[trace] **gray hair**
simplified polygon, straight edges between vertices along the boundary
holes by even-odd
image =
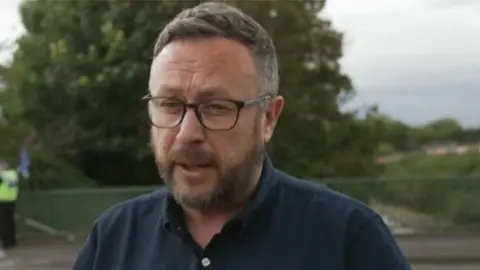
[[[237,41],[249,48],[256,66],[258,74],[260,73],[262,81],[262,87],[261,92],[274,96],[277,95],[279,86],[278,63],[275,47],[272,40],[265,29],[251,17],[235,7],[223,3],[207,2],[183,11],[176,16],[163,30],[159,35],[154,50],[155,58],[165,46],[176,39],[191,38],[199,38],[222,37]]]

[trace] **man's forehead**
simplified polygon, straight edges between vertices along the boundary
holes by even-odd
[[[174,41],[165,46],[154,59],[153,63],[162,65],[167,64],[188,64],[191,66],[223,66],[221,67],[229,66],[234,67],[245,72],[252,72],[256,68],[249,48],[238,42],[225,38],[207,38],[203,39],[187,39]]]
[[[169,68],[165,66],[160,65],[156,67],[152,66],[152,70],[150,74],[149,89],[152,95],[166,94],[177,95],[182,95],[193,92],[201,98],[224,96],[231,96],[232,92],[240,90],[249,92],[250,88],[252,93],[258,89],[258,76],[249,72],[244,72],[241,70],[227,70],[220,67],[215,69],[200,69],[196,70],[185,67],[178,66]]]
[[[190,77],[197,77],[197,80],[205,80],[207,81],[216,80],[219,82],[210,82],[208,83],[220,84],[222,79],[228,82],[236,80],[248,80],[252,78],[256,80],[258,76],[256,68],[248,48],[234,41],[221,38],[213,38],[205,40],[177,41],[167,45],[157,56],[153,61],[150,72],[150,84],[158,84],[177,79],[186,80]]]
[[[202,86],[195,90],[195,98],[202,99],[212,98],[219,97],[229,97],[229,88],[224,86],[218,85],[214,86],[213,84],[209,86]],[[162,83],[157,88],[153,88],[149,89],[152,96],[160,96],[164,95],[173,96],[183,96],[189,91],[183,87],[175,85]]]

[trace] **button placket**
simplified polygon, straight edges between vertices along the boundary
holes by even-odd
[[[206,268],[210,266],[211,264],[211,260],[207,257],[203,257],[201,260],[201,265]]]

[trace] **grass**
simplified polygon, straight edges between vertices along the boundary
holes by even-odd
[[[443,176],[460,176],[480,174],[480,153],[471,153],[463,155],[430,156],[420,153],[407,154],[401,161],[387,164],[383,166],[384,172],[384,176],[389,177],[406,177],[414,175]]]

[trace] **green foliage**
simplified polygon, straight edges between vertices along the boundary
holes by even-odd
[[[31,178],[27,180],[25,184],[28,188],[37,190],[38,189],[59,189],[82,188],[98,187],[94,180],[85,176],[83,172],[71,164],[63,160],[56,157],[50,153],[42,151],[31,151],[31,164],[33,164],[31,170]]]
[[[471,225],[475,225],[480,229],[480,207],[477,206],[480,204],[480,188],[478,183],[475,188],[467,190],[457,191],[451,192],[447,197],[447,202],[445,208],[442,213],[445,217],[446,216],[450,217],[452,221],[456,224]]]
[[[3,122],[4,123],[0,123],[0,157],[7,160],[8,164],[15,164],[19,161],[17,159],[19,152],[20,147],[22,144],[22,140],[28,129],[24,126],[7,126],[7,123]]]
[[[72,1],[39,0],[25,2],[21,9],[22,20],[27,31],[19,40],[13,63],[6,69],[5,78],[10,98],[9,104],[20,103],[9,107],[8,118],[27,123],[35,132],[37,141],[54,155],[74,164],[88,176],[108,185],[143,184],[155,183],[158,178],[147,143],[148,127],[144,104],[138,100],[146,91],[152,50],[156,37],[165,24],[184,8],[194,6],[198,1]],[[274,141],[268,147],[277,165],[294,174],[311,177],[365,175],[374,174],[373,157],[377,142],[376,122],[371,119],[359,120],[354,113],[340,113],[339,105],[353,95],[350,79],[341,70],[339,60],[342,55],[342,34],[334,30],[330,22],[318,18],[317,14],[323,9],[324,1],[262,1],[254,3],[247,1],[231,1],[250,14],[266,27],[274,39],[279,54],[282,80],[280,91],[287,101]]]
[[[426,229],[433,230],[455,230],[462,229],[480,231],[480,213],[477,206],[480,202],[480,178],[476,177],[435,177],[430,176],[418,177],[407,176],[405,177],[399,177],[358,179],[353,179],[322,181],[330,187],[354,197],[368,204],[372,202],[388,205],[400,207],[411,210],[417,213],[425,214],[433,218],[447,221],[446,224],[429,225]],[[455,228],[451,227],[453,224]]]
[[[479,179],[466,177],[464,178],[458,177],[455,181],[451,181],[455,178],[432,178],[431,180],[423,179],[409,179],[403,182],[394,182],[386,183],[383,192],[379,194],[381,201],[393,204],[406,206],[419,212],[434,215],[450,221],[459,226],[474,225],[480,230],[480,213],[474,207],[480,203],[480,184]]]
[[[384,177],[389,178],[401,179],[401,182],[391,181],[385,181],[383,189],[376,191],[376,199],[388,204],[405,206],[413,210],[442,218],[460,226],[473,226],[476,230],[480,229],[480,213],[475,205],[480,204],[480,158],[480,153],[473,153],[461,155],[431,156],[421,153],[407,155],[399,161],[384,165]],[[430,181],[425,181],[425,178],[434,178]]]
[[[63,188],[88,187],[92,187],[96,186],[95,182],[87,177],[77,168],[65,161],[55,156],[47,150],[41,147],[33,145],[29,150],[32,167],[31,168],[31,178],[21,182],[22,188],[48,189]],[[0,155],[7,160],[12,167],[17,167],[19,160],[19,153],[23,146],[27,146],[28,137],[32,135],[32,130],[27,126],[16,123],[4,123],[0,128],[1,139],[0,144]]]
[[[431,143],[439,143],[452,142],[467,143],[480,142],[480,129],[465,128],[460,125],[457,120],[448,118],[440,119],[433,121],[422,126],[410,126],[402,122],[385,115],[377,114],[375,117],[381,127],[380,130],[380,136],[383,144],[388,144],[394,147],[395,151],[401,152],[410,151],[414,151],[420,149],[425,145]],[[378,152],[379,155],[384,153]]]
[[[462,176],[475,174],[480,175],[480,153],[473,153],[462,155],[428,156],[422,153],[415,154],[409,154],[399,161],[391,163],[385,165],[384,172],[385,177],[429,176],[433,177],[452,176]]]
[[[396,150],[394,146],[388,143],[380,143],[378,147],[376,153],[381,156],[384,155],[388,155],[395,154]]]

